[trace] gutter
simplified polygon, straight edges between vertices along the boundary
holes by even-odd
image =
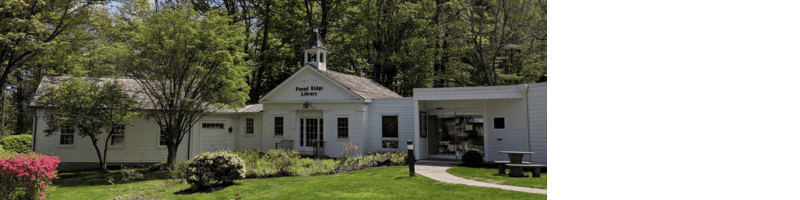
[[[37,127],[38,118],[36,112],[37,114],[37,109],[34,109],[33,116],[34,118],[34,122],[32,130],[33,137],[32,146],[32,152],[35,152],[36,142],[37,141],[36,139],[38,134],[37,133],[36,127]]]
[[[523,93],[525,101],[525,106],[526,126],[527,124],[526,129],[528,140],[528,152],[532,152],[532,149],[530,135],[530,127],[529,114],[530,110],[528,102],[528,97],[527,93],[529,92],[529,84],[525,84],[524,86],[524,90],[525,89]],[[533,163],[532,162],[532,155],[530,155],[529,158],[529,162]]]

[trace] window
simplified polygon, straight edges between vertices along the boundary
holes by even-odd
[[[494,118],[494,129],[503,129],[505,128],[505,124],[504,119],[503,117],[497,117],[499,118]]]
[[[348,118],[344,117],[340,118],[337,118],[337,132],[338,138],[348,138]]]
[[[274,120],[274,135],[277,136],[282,136],[284,131],[284,122],[283,117],[275,117]]]
[[[382,116],[382,137],[398,138],[398,116]]]
[[[163,146],[167,145],[166,133],[162,128],[159,135],[159,146]]]
[[[217,128],[224,129],[224,124],[222,123],[203,123],[202,126],[202,128]]]
[[[125,125],[118,125],[113,128],[111,134],[110,133],[111,141],[111,146],[124,146],[124,139],[125,129]]]
[[[387,138],[398,138],[398,116],[382,116],[382,137]],[[399,148],[398,140],[382,140],[382,148],[386,148],[397,149]]]
[[[246,121],[246,134],[254,134],[254,119],[252,118],[247,118]]]
[[[66,126],[62,128],[61,127],[60,141],[59,145],[73,145],[74,143],[74,134],[75,130],[71,127],[70,126]]]

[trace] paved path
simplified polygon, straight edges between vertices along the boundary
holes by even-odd
[[[482,187],[490,187],[509,190],[532,193],[547,194],[547,190],[532,188],[515,186],[494,184],[470,180],[454,176],[445,171],[455,165],[461,164],[461,162],[442,161],[423,160],[415,162],[415,173],[446,183],[461,184]]]

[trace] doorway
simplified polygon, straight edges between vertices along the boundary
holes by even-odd
[[[323,127],[323,118],[300,118],[300,131],[299,146],[298,151],[305,152],[315,152],[316,149],[313,147],[324,148]]]
[[[469,151],[475,151],[484,156],[484,140],[483,115],[439,115],[437,116],[429,116],[429,145],[429,150],[431,158],[448,159],[460,159],[463,154]]]

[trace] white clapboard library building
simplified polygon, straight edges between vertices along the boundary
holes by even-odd
[[[403,97],[367,78],[326,70],[326,48],[315,31],[303,47],[305,54],[304,66],[259,100],[259,104],[253,104],[237,110],[222,110],[202,118],[193,128],[179,147],[178,160],[188,159],[202,152],[226,149],[266,151],[277,148],[294,149],[305,155],[341,157],[343,142],[350,141],[357,143],[360,153],[406,151],[406,140],[412,140],[415,146],[414,156],[418,159],[459,159],[466,151],[479,151],[487,161],[508,160],[508,156],[497,152],[506,150],[535,152],[523,159],[535,164],[547,164],[547,83],[484,87],[435,88],[414,88],[412,97]],[[112,135],[107,156],[109,165],[164,162],[167,157],[166,145],[161,139],[158,125],[153,121],[137,118],[129,125],[120,127],[121,133]],[[46,128],[45,109],[35,104],[33,151],[59,156],[65,165],[96,165],[97,157],[89,138],[79,138],[75,130],[65,129],[48,136],[42,131]],[[68,79],[65,75],[44,77],[36,92],[42,92],[46,86]],[[119,79],[125,87],[137,88],[135,80]],[[106,133],[100,137],[110,137]]]

